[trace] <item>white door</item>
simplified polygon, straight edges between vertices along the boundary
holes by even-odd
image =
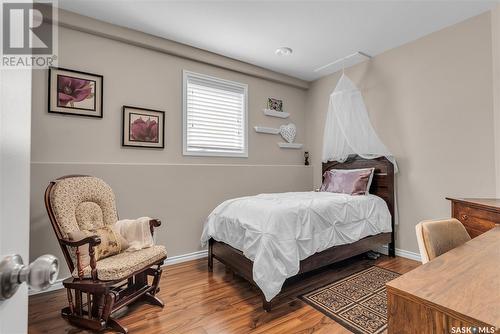
[[[29,260],[29,218],[30,178],[30,145],[31,123],[31,70],[26,69],[4,70],[0,69],[0,261],[5,255],[20,254],[26,264]],[[28,289],[26,284],[22,284],[16,294],[9,299],[0,301],[0,334],[8,334],[27,333]]]

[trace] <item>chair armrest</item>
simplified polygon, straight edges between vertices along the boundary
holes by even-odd
[[[60,239],[60,242],[66,246],[75,247],[81,246],[88,243],[90,247],[91,246],[96,246],[100,244],[101,240],[99,236],[95,235],[93,236],[89,236],[85,238],[78,240],[75,241],[66,239]]]
[[[161,226],[161,221],[158,219],[151,219],[149,222],[150,229],[152,237],[153,235],[154,237],[154,229],[157,227]]]
[[[72,247],[76,247],[76,255],[78,275],[79,278],[82,279],[84,274],[83,269],[81,265],[80,252],[79,247],[88,244],[89,246],[89,252],[91,272],[91,276],[94,281],[98,280],[97,279],[97,274],[95,252],[94,247],[100,244],[101,240],[99,236],[95,235],[78,240],[74,241],[65,239],[59,239],[62,244]]]

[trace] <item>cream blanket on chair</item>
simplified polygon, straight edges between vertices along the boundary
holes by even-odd
[[[151,234],[149,222],[152,219],[149,217],[142,217],[137,219],[126,219],[117,221],[115,225],[116,229],[121,236],[127,241],[128,245],[127,251],[134,251],[154,246],[154,242],[153,238]]]

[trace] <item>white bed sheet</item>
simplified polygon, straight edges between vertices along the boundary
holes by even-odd
[[[227,200],[215,208],[206,220],[201,239],[202,245],[206,245],[210,238],[223,242],[243,252],[246,257],[253,261],[253,279],[263,292],[268,302],[279,293],[285,280],[299,272],[299,261],[333,246],[348,244],[368,236],[391,231],[391,215],[384,200],[376,195],[354,196],[324,192],[290,192],[284,193],[263,194]]]

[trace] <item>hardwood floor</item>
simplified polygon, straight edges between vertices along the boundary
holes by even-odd
[[[186,333],[202,334],[247,333],[351,333],[325,315],[296,298],[288,297],[274,304],[271,312],[267,313],[262,309],[260,296],[252,286],[242,279],[226,271],[223,265],[214,260],[214,273],[207,273],[207,259],[202,259],[169,266],[164,268],[159,296],[166,304],[163,309],[140,302],[128,308],[120,318],[123,324],[128,328],[130,333],[164,334],[169,333],[181,334]],[[405,273],[417,267],[419,262],[398,257],[390,258],[383,256],[377,260],[369,260],[361,256],[328,267],[291,283],[295,287],[299,282],[301,288],[296,288],[294,295],[300,295],[313,289],[327,284],[372,265],[377,265],[401,273]],[[67,304],[65,290],[54,291],[29,297],[29,333],[89,333],[73,327],[60,317],[60,309]]]

